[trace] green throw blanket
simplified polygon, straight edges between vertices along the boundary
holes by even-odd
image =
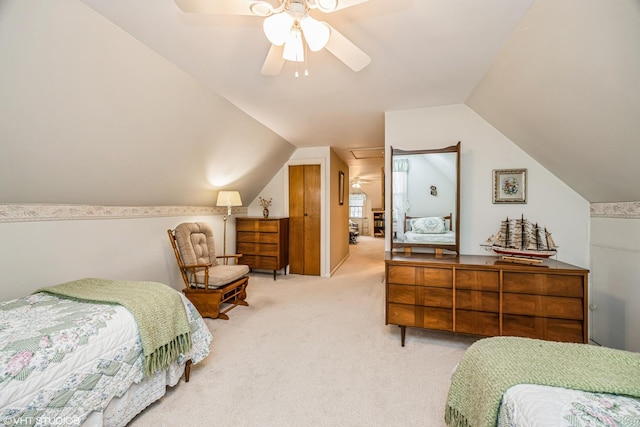
[[[91,278],[87,278],[40,289],[36,292],[45,292],[59,296],[83,301],[116,304],[122,305],[130,311],[136,320],[141,339],[144,357],[144,375],[149,376],[164,369],[182,353],[189,351],[191,347],[191,332],[185,308],[179,293],[166,285],[154,282],[136,281],[119,281]]]
[[[598,392],[640,397],[640,353],[636,353],[591,345],[553,342],[533,339],[510,337],[493,337],[479,340],[470,346],[463,357],[453,376],[449,392],[445,413],[445,420],[448,425],[454,427],[495,427],[497,420],[497,416],[503,393],[510,387],[519,384],[535,384]]]

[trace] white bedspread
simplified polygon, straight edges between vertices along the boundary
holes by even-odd
[[[455,244],[455,231],[449,231],[445,233],[437,234],[421,234],[410,231],[404,232],[405,241],[409,243],[422,243],[445,244]]]

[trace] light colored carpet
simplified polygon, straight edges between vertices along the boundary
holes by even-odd
[[[444,408],[451,372],[465,350],[477,338],[408,328],[405,348],[401,347],[399,326],[384,325],[384,241],[361,235],[357,244],[350,246],[351,255],[331,278],[278,274],[276,282],[270,273],[252,273],[248,290],[249,307],[238,307],[229,312],[230,320],[205,320],[214,336],[211,356],[193,367],[189,384],[183,381],[132,421],[131,426],[396,426],[444,426]]]

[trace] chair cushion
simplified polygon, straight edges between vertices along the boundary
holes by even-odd
[[[249,273],[249,267],[246,265],[230,265],[218,264],[217,266],[209,268],[209,288],[218,288],[236,280]],[[204,283],[204,270],[197,272],[197,280],[199,284]],[[204,286],[200,285],[200,288]]]
[[[210,264],[214,266],[219,265],[215,255],[215,247],[213,233],[209,224],[202,222],[196,222],[194,223],[183,223],[178,225],[175,230],[175,238],[182,260],[185,265]]]

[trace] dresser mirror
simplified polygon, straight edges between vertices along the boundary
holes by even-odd
[[[444,250],[452,251],[459,255],[460,229],[459,207],[460,203],[460,141],[456,145],[440,149],[414,150],[409,151],[391,148],[391,205],[390,209],[392,229],[391,236],[391,250],[402,248],[408,253],[414,248],[424,248],[433,249],[436,254],[442,254]]]

